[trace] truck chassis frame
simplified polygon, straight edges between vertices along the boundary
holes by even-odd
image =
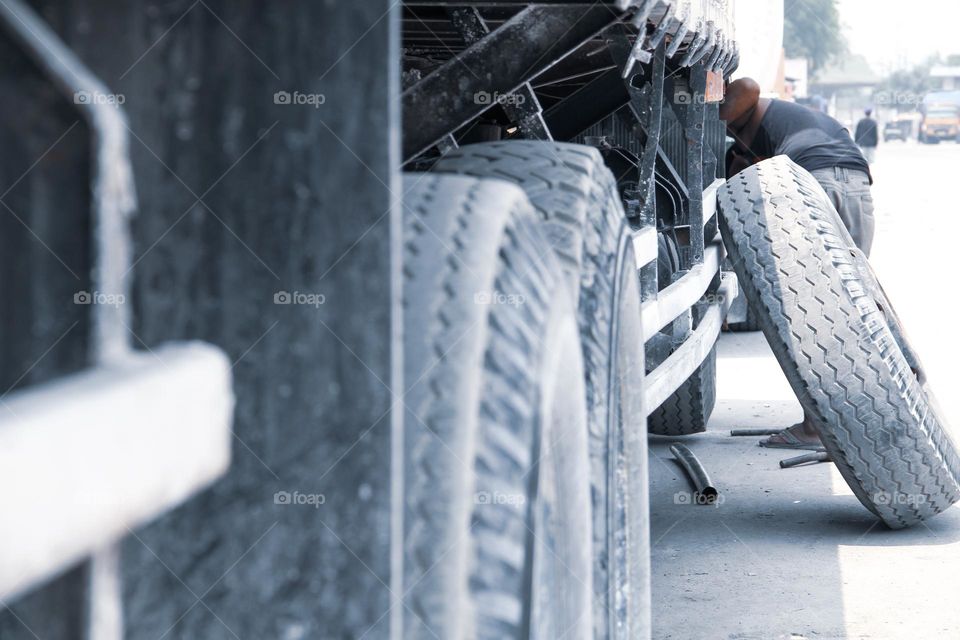
[[[725,253],[717,235],[716,192],[724,180],[725,129],[719,119],[716,89],[712,96],[707,84],[729,77],[740,61],[736,43],[713,20],[693,19],[688,7],[678,12],[676,2],[653,0],[586,3],[554,1],[533,4],[507,1],[459,2],[408,0],[403,10],[403,157],[408,167],[426,171],[441,154],[462,144],[495,139],[534,139],[576,142],[598,146],[617,179],[632,228],[643,302],[642,314],[648,375],[644,390],[646,411],[652,412],[686,381],[709,355],[739,289],[734,274],[720,272]],[[663,273],[660,245],[663,240],[674,245],[680,261],[670,273]]]

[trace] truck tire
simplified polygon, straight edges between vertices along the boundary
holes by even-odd
[[[648,428],[650,433],[666,436],[683,436],[704,432],[716,403],[716,347],[714,347],[699,368],[659,407],[652,412],[648,419]]]
[[[714,348],[698,369],[659,407],[653,409],[648,418],[648,431],[653,434],[667,436],[682,436],[704,432],[716,402],[716,349]],[[681,265],[675,241],[661,232],[658,236],[658,285],[661,290],[673,283],[675,276]],[[661,331],[671,337],[671,324]]]
[[[663,232],[658,232],[658,260],[657,264],[658,288],[661,291],[672,284],[674,275],[681,267],[681,263],[676,241],[670,236]]]
[[[533,141],[506,141],[465,146],[442,157],[433,171],[506,179],[522,187],[541,218],[544,230],[563,267],[567,286],[578,303],[577,311],[585,371],[592,497],[594,566],[594,638],[644,638],[649,634],[649,531],[647,493],[647,461],[642,394],[644,370],[639,285],[630,232],[613,176],[595,148],[576,144]]]
[[[960,497],[960,456],[923,378],[911,370],[912,352],[901,338],[904,334],[861,252],[856,250],[836,211],[815,179],[785,156],[761,162],[737,175],[720,191],[721,232],[742,288],[758,316],[763,332],[805,410],[812,415],[822,441],[848,484],[862,503],[892,529],[910,526],[944,511]]]
[[[503,181],[408,173],[404,179],[404,241],[403,274],[405,411],[404,446],[404,638],[588,638],[592,623],[589,471],[582,363],[575,313],[557,261],[522,190]]]

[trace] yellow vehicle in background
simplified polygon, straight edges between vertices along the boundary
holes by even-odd
[[[925,99],[921,109],[923,117],[920,123],[918,139],[921,143],[936,144],[943,140],[957,140],[960,135],[960,101],[957,100],[958,92],[942,92],[929,94]]]

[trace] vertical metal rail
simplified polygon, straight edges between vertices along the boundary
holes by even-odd
[[[630,97],[629,107],[637,123],[645,136],[637,178],[638,192],[641,202],[638,219],[633,222],[643,229],[649,228],[656,229],[656,162],[661,133],[663,109],[663,95],[666,61],[665,46],[662,41],[654,51],[650,63],[643,72],[626,76],[624,82]],[[658,289],[658,267],[656,260],[640,268],[641,297],[644,302],[656,297]],[[624,65],[630,50],[626,37],[621,35],[612,42],[611,50],[618,65]],[[638,78],[644,79],[641,88],[634,84]]]
[[[36,13],[20,0],[4,0],[0,5],[0,25],[23,49],[52,83],[79,111],[91,132],[92,194],[91,212],[93,225],[94,261],[93,285],[102,293],[128,296],[130,287],[128,270],[131,263],[131,246],[128,223],[137,208],[132,166],[129,158],[128,129],[124,113],[118,106],[94,97],[111,95],[109,89],[81,62]],[[130,351],[129,331],[130,317],[129,305],[90,305],[93,315],[90,358],[95,366],[125,357]]]
[[[686,182],[689,206],[689,252],[684,258],[684,268],[689,269],[703,262],[704,238],[703,202],[704,176],[704,124],[706,105],[706,96],[707,66],[701,60],[690,69],[689,86],[689,99],[686,104],[679,107],[686,145]]]
[[[707,187],[715,181],[726,177],[725,160],[726,133],[724,124],[719,120],[719,103],[710,103],[706,108],[705,134],[706,142],[709,153],[705,152],[704,159],[705,183]],[[718,219],[715,214],[711,220],[706,222],[704,234],[705,239],[709,241],[716,237],[719,232]]]
[[[643,151],[639,172],[639,184],[641,189],[645,189],[644,202],[641,213],[641,221],[644,226],[656,224],[656,180],[655,176],[657,152],[660,142],[663,108],[663,94],[665,70],[665,46],[661,43],[654,52],[649,69],[649,78],[642,91],[633,86],[632,78],[628,80],[628,90],[631,96],[631,107],[647,135]]]
[[[94,292],[123,297],[117,299],[128,301],[130,292],[131,245],[129,220],[136,210],[136,196],[129,151],[128,128],[125,115],[118,105],[96,98],[111,95],[109,89],[85,66],[36,13],[20,0],[0,1],[0,25],[38,66],[41,71],[80,113],[90,131],[91,190],[92,201],[90,206],[94,263],[92,282]],[[86,635],[92,640],[120,640],[123,636],[122,601],[118,544],[110,544],[90,558],[87,600],[89,611]],[[102,366],[117,362],[131,354],[129,304],[90,304],[91,317],[90,366]]]
[[[642,70],[636,73],[626,75],[623,80],[629,95],[629,111],[638,128],[636,135],[643,138],[637,175],[637,195],[640,202],[637,218],[630,220],[640,233],[653,234],[653,239],[657,237],[656,171],[663,124],[666,57],[666,45],[662,40],[654,50],[648,64],[643,65]],[[659,294],[658,269],[658,260],[654,259],[640,266],[639,273],[642,304],[655,304]],[[647,344],[645,365],[648,370],[659,365],[669,354],[671,346],[669,337],[660,332],[644,335]],[[611,52],[617,65],[626,69],[632,54],[629,40],[623,32],[611,40]]]

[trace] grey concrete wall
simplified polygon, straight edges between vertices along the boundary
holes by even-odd
[[[135,223],[134,346],[145,350],[172,339],[203,339],[224,348],[234,362],[237,398],[233,467],[225,479],[178,510],[126,538],[123,544],[124,610],[127,638],[304,638],[387,637],[390,612],[391,437],[397,423],[389,410],[397,363],[391,356],[392,255],[399,212],[390,201],[398,190],[397,7],[387,0],[357,2],[257,1],[36,0],[33,4],[113,91],[122,96],[132,131],[132,149],[140,207]],[[40,627],[53,606],[76,601],[75,590],[56,581],[36,606],[12,606],[27,625]],[[0,618],[4,637],[33,637],[6,617]],[[78,637],[70,631],[44,627],[44,639]],[[279,292],[306,294],[289,305],[274,303]],[[29,210],[39,203],[36,191],[19,204]],[[288,104],[274,100],[279,91],[291,96]],[[15,133],[4,115],[5,137]],[[5,166],[5,182],[17,168]],[[58,184],[54,175],[39,186]],[[36,280],[31,292],[47,286]]]

